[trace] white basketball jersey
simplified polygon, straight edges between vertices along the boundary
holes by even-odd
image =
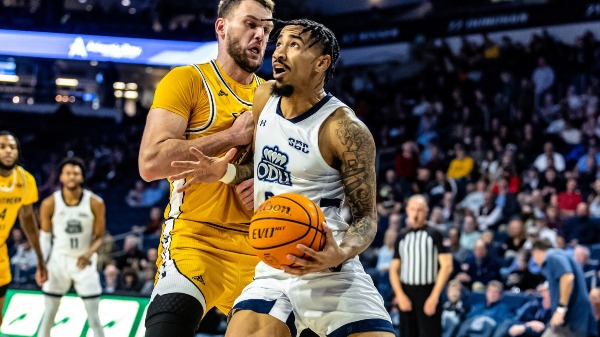
[[[82,197],[79,203],[74,206],[67,206],[64,200],[60,189],[53,194],[55,204],[53,218],[52,216],[53,233],[52,254],[59,253],[75,257],[82,255],[89,249],[92,239],[93,233],[94,215],[91,208],[91,198],[92,192],[84,189]]]
[[[283,117],[280,107],[280,98],[274,96],[270,97],[261,114],[257,125],[255,141],[254,164],[255,173],[254,186],[255,208],[259,207],[269,197],[285,193],[297,193],[309,198],[322,208],[329,227],[334,231],[347,231],[348,225],[340,216],[340,210],[344,197],[344,192],[340,172],[328,165],[320,153],[318,137],[320,127],[326,118],[330,116],[335,110],[346,105],[333,96],[330,93],[305,113],[289,120]]]

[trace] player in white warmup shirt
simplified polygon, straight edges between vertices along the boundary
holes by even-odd
[[[45,300],[45,310],[38,336],[43,337],[49,337],[59,306],[61,298],[73,285],[78,295],[82,298],[88,317],[88,323],[95,337],[104,337],[103,329],[98,315],[99,301],[102,290],[97,269],[97,256],[96,252],[101,245],[105,229],[105,205],[101,198],[82,187],[84,180],[84,164],[82,160],[75,157],[63,159],[59,166],[61,188],[43,200],[40,211],[41,219],[41,228],[40,239],[44,256],[47,261],[48,279],[42,286]]]
[[[334,33],[323,25],[309,20],[294,20],[286,23],[277,38],[273,59],[274,80],[261,86],[256,90],[253,108],[255,122],[254,159],[254,208],[271,196],[286,193],[302,194],[321,206],[326,218],[326,246],[319,253],[303,245],[298,246],[311,260],[288,255],[289,260],[301,266],[276,269],[261,262],[257,265],[254,279],[244,290],[235,302],[226,333],[227,337],[251,336],[262,337],[298,336],[306,327],[323,337],[393,337],[394,333],[391,322],[380,295],[359,261],[358,255],[370,245],[376,233],[375,180],[375,144],[367,127],[357,119],[353,111],[343,103],[324,90],[324,84],[331,76],[340,51]],[[182,172],[172,178],[191,178],[187,182],[219,180],[234,184],[246,179],[247,167],[228,164],[235,151],[231,151],[221,158],[209,158],[195,151],[199,161],[185,162],[173,162],[172,166],[181,168]],[[354,220],[348,224],[340,217],[340,206],[347,196]]]

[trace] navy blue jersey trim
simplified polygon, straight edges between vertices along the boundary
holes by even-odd
[[[332,332],[332,333],[326,336],[331,337],[346,337],[352,334],[375,331],[381,331],[395,333],[391,322],[383,319],[366,319],[353,322],[346,324]]]
[[[304,113],[296,117],[290,119],[286,119],[287,120],[295,124],[300,122],[308,118],[313,115],[323,107],[333,96],[329,93],[316,104]],[[280,97],[277,104],[276,113],[280,116],[285,119],[285,118],[281,110],[281,99]]]

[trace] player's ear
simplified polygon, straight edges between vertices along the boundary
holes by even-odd
[[[331,56],[329,55],[323,55],[319,57],[316,64],[316,68],[317,72],[326,72],[329,67],[331,64]]]
[[[218,18],[215,22],[215,31],[217,36],[223,38],[225,37],[225,30],[226,22],[224,18]]]

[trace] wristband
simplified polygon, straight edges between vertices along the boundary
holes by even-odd
[[[560,306],[560,305],[556,308],[556,312],[558,312],[564,314],[567,312],[567,308],[564,306]]]
[[[222,183],[228,184],[232,182],[235,178],[237,169],[236,169],[235,165],[228,163],[227,169],[225,174],[224,175],[219,181],[224,182]]]

